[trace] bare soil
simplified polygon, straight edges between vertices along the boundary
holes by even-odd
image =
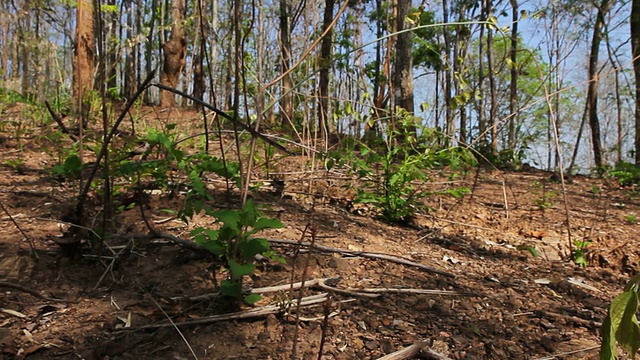
[[[550,173],[537,170],[514,172],[483,168],[451,180],[447,171],[433,172],[431,182],[422,185],[432,191],[465,186],[473,191],[462,199],[440,196],[429,197],[430,212],[418,215],[411,226],[392,225],[372,217],[367,209],[355,208],[340,173],[309,169],[307,156],[288,157],[277,162],[277,171],[285,186],[282,195],[267,187],[251,192],[268,216],[278,216],[287,227],[263,234],[270,239],[311,242],[343,252],[312,250],[274,242],[274,249],[288,260],[286,265],[263,261],[246,285],[257,288],[325,278],[340,278],[328,284],[352,294],[315,286],[302,289],[304,297],[329,292],[331,300],[294,312],[300,291],[267,292],[257,305],[233,309],[216,297],[185,299],[215,292],[215,282],[225,275],[213,272],[211,255],[167,239],[150,237],[138,206],[118,213],[100,258],[92,248],[82,247],[82,256],[70,258],[56,242],[68,226],[61,220],[72,206],[79,190],[76,182],[61,182],[48,171],[58,161],[50,141],[38,136],[40,130],[19,142],[9,136],[1,137],[0,201],[5,209],[0,215],[0,354],[7,359],[291,359],[295,343],[297,359],[317,359],[322,346],[322,359],[375,359],[420,342],[433,353],[418,353],[414,358],[432,359],[434,351],[449,359],[598,359],[599,328],[612,297],[619,293],[638,266],[638,241],[640,206],[635,192],[607,180],[577,176],[566,184],[566,205],[561,186]],[[160,231],[190,242],[189,231],[197,226],[212,224],[210,219],[197,215],[188,225],[162,210],[180,205],[180,194],[151,193],[143,207],[146,218]],[[570,239],[593,242],[585,250],[589,264],[583,269],[568,260]],[[219,207],[239,202],[237,190],[229,198],[224,191],[224,182],[213,177],[206,179]],[[275,304],[282,312],[213,322],[211,316],[236,311],[243,313]],[[102,207],[95,200],[86,205],[87,216],[100,223]],[[378,288],[381,296],[370,297],[357,290]],[[391,259],[368,257],[360,252],[391,255]],[[30,250],[30,241],[35,247],[37,259]]]

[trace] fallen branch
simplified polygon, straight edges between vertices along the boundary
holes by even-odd
[[[0,288],[8,288],[28,293],[38,298],[48,301],[54,302],[71,303],[75,303],[76,301],[67,300],[63,299],[53,298],[45,296],[36,291],[26,287],[10,282],[0,281]]]
[[[313,245],[307,242],[300,242],[291,240],[271,239],[266,239],[272,244],[276,244],[301,246],[318,250],[322,252],[337,253],[345,255],[357,256],[384,260],[404,265],[415,267],[422,270],[451,278],[456,278],[454,274],[395,256],[387,254],[348,250],[320,245],[315,244]],[[192,241],[179,238],[169,234],[159,232],[155,234],[138,236],[129,236],[127,237],[146,238],[161,238],[166,239],[190,249],[196,250],[200,249],[204,249]]]
[[[380,358],[377,360],[399,360],[408,359],[420,355],[428,359],[435,360],[452,360],[452,359],[439,353],[427,348],[428,343],[424,342],[419,342],[404,348],[395,352],[391,353]]]
[[[401,293],[420,294],[439,295],[462,296],[484,296],[479,294],[468,292],[462,292],[442,290],[421,289],[411,288],[366,288],[362,289],[350,289],[352,290],[367,293],[373,293],[377,294],[382,293]]]
[[[270,243],[275,244],[295,245],[307,247],[311,247],[314,249],[324,252],[339,253],[339,254],[364,257],[369,258],[385,260],[400,264],[415,267],[430,272],[451,278],[457,277],[453,274],[418,263],[414,262],[396,256],[380,253],[375,253],[360,251],[355,251],[314,244],[313,246],[309,243],[289,240],[271,239],[267,239]]]
[[[287,307],[279,304],[277,305],[271,305],[260,307],[245,311],[210,316],[188,321],[180,322],[162,323],[145,325],[137,327],[131,327],[123,329],[120,331],[135,330],[154,329],[170,327],[190,326],[195,325],[209,324],[222,321],[246,319],[266,316],[270,314],[279,314],[287,312]],[[324,293],[308,297],[302,298],[301,306],[309,306],[324,303],[328,297],[328,293]],[[342,302],[348,302],[353,301],[352,299],[340,301]]]
[[[274,286],[258,288],[254,288],[249,291],[250,294],[261,294],[300,289],[302,286],[302,282],[297,282],[297,283]],[[220,292],[217,292],[190,297],[174,297],[170,300],[177,301],[185,300],[192,301],[198,301],[205,300],[213,298],[220,296]],[[317,279],[309,280],[304,282],[305,287],[312,287],[317,285],[321,282],[339,280],[339,278],[334,277],[330,278]]]

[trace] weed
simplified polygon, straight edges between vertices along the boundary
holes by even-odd
[[[240,210],[223,210],[213,211],[205,209],[206,214],[214,217],[215,221],[221,226],[216,230],[204,227],[199,227],[193,230],[191,234],[196,242],[221,259],[226,260],[226,267],[229,271],[229,277],[220,283],[220,290],[223,295],[238,299],[242,297],[242,281],[245,276],[252,274],[256,267],[253,263],[254,257],[259,254],[263,256],[283,262],[284,260],[271,251],[269,242],[265,239],[252,236],[262,230],[279,228],[284,225],[277,219],[263,217],[250,198]],[[244,296],[244,301],[249,304],[254,303],[262,298],[256,294]]]
[[[534,200],[535,205],[541,210],[545,211],[544,210],[554,205],[554,200],[556,199],[557,195],[555,192],[551,191],[545,191],[542,195]]]
[[[592,242],[585,240],[584,241],[576,240],[574,242],[575,248],[572,252],[571,257],[575,264],[585,268],[588,264],[586,255],[587,253],[587,246],[591,244]]]
[[[353,171],[363,185],[357,188],[356,203],[364,203],[373,205],[384,219],[391,222],[402,222],[427,208],[422,199],[434,193],[422,190],[417,183],[429,181],[427,171],[432,168],[447,166],[452,169],[456,170],[475,163],[475,159],[469,151],[461,148],[439,148],[437,144],[442,142],[442,134],[433,129],[415,126],[419,121],[407,112],[399,109],[397,123],[393,126],[386,126],[385,142],[372,142],[372,148],[362,144],[359,154],[354,151],[347,154],[346,159],[351,162]],[[470,191],[466,188],[458,188],[439,192],[456,197],[461,197]],[[338,156],[327,161],[327,167],[332,168],[336,163],[343,164],[342,159]]]
[[[637,215],[635,214],[631,214],[624,216],[625,220],[630,224],[634,225],[638,223]]]

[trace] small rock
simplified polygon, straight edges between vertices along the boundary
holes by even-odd
[[[365,343],[365,347],[366,349],[371,351],[376,349],[379,348],[380,344],[376,341],[368,341]]]

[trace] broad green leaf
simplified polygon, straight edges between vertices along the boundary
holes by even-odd
[[[615,310],[616,314],[622,311],[619,326],[615,328],[616,338],[621,347],[634,359],[637,352],[640,347],[640,326],[637,319],[636,314],[638,307],[638,293],[635,291],[629,291],[622,294],[612,302],[612,314]],[[620,303],[615,303],[618,298],[620,298]],[[621,296],[626,294],[628,296]]]
[[[254,238],[250,238],[241,242],[239,245],[240,251],[244,259],[249,260],[253,258],[257,254],[262,254],[270,250],[270,244],[266,239]]]
[[[602,325],[601,331],[602,337],[602,341],[600,351],[600,360],[616,360],[616,347],[615,332],[612,326],[610,315],[610,310]]]
[[[242,288],[240,283],[230,280],[223,280],[220,284],[220,289],[222,294],[226,296],[234,297],[235,298],[239,298],[242,294]]]
[[[249,294],[251,295],[247,295],[244,299],[245,303],[252,305],[262,299],[262,296],[258,294]]]
[[[274,229],[281,228],[284,226],[280,220],[273,218],[266,218],[262,217],[257,219],[257,220],[253,226],[253,229],[247,234],[249,235],[253,234],[265,229]]]
[[[239,232],[240,211],[234,210],[220,210],[212,212],[212,214],[217,220],[219,222],[223,223],[227,227]]]
[[[232,277],[232,278],[236,279],[240,279],[243,275],[244,276],[252,274],[255,269],[256,265],[251,263],[245,264],[241,264],[231,259],[229,261],[229,270],[231,271]]]

